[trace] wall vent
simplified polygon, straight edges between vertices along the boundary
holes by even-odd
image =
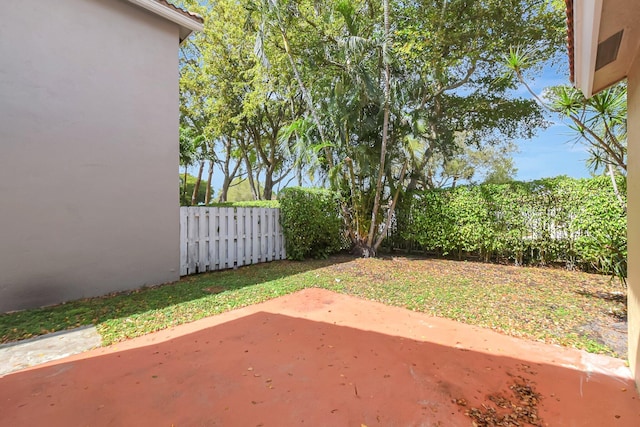
[[[598,44],[597,52],[595,69],[596,71],[616,60],[619,50],[624,30],[619,31],[605,40]]]

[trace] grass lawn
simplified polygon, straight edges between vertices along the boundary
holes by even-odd
[[[0,315],[0,339],[3,343],[88,324],[96,325],[105,345],[165,328],[263,301],[309,287],[317,287],[497,330],[505,334],[585,349],[592,352],[623,356],[622,351],[617,351],[602,338],[617,324],[616,314],[624,313],[626,306],[620,288],[607,277],[558,269],[519,267],[447,260],[398,257],[379,259],[357,259],[338,255],[329,259],[300,262],[281,261],[186,277],[175,283],[132,292],[76,301],[52,307]]]

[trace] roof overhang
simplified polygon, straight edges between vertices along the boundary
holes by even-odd
[[[565,0],[567,5],[567,16],[569,35],[568,44],[572,79],[576,87],[589,97],[625,78],[637,53],[640,40],[640,1],[634,0]]]
[[[126,0],[131,3],[147,10],[163,18],[175,23],[179,26],[179,39],[181,44],[193,31],[203,31],[203,18],[198,15],[175,6],[165,0]]]
[[[593,92],[593,83],[595,68],[597,49],[597,41],[599,32],[602,7],[602,0],[584,0],[575,2],[573,14],[574,22],[573,26],[575,39],[574,44],[574,72],[575,86],[582,90],[585,96],[590,97]]]

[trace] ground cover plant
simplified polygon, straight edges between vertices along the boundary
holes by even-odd
[[[626,302],[619,286],[604,276],[560,269],[523,267],[437,259],[412,258],[403,256],[367,259],[344,256],[335,256],[328,259],[301,262],[281,261],[186,277],[175,283],[116,295],[80,300],[52,307],[0,315],[0,342],[8,342],[87,324],[95,324],[105,345],[280,296],[309,287],[318,287],[492,329],[509,335],[584,349],[592,352],[624,357],[625,346],[624,335],[616,332],[621,326]]]

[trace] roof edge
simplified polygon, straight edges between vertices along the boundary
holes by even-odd
[[[570,54],[572,53],[573,68],[572,72],[574,85],[583,92],[584,96],[588,98],[593,95],[593,90],[598,41],[603,0],[591,0],[573,1],[567,0],[567,5],[572,4],[571,12],[567,11],[567,19],[571,21],[569,46]]]
[[[575,43],[574,34],[574,27],[573,4],[573,0],[565,0],[565,4],[566,8],[565,11],[566,15],[567,31],[567,48],[569,59],[570,76],[570,80],[572,83],[575,82],[575,73],[574,50]]]
[[[204,21],[202,17],[198,15],[178,7],[164,0],[126,0],[129,2],[145,9],[155,14],[179,25],[184,31],[181,31],[180,42],[187,38],[190,33],[196,31],[203,31],[204,27],[203,25]]]

